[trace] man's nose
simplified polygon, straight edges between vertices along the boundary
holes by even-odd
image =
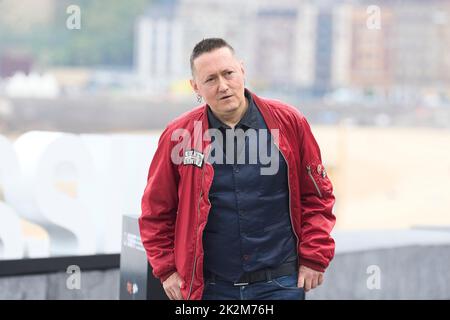
[[[226,80],[221,77],[219,77],[219,88],[218,86],[219,92],[226,92],[228,90],[228,86],[226,82]]]

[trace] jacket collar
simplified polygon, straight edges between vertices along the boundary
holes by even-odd
[[[280,129],[279,126],[274,117],[270,107],[265,100],[259,97],[255,94],[246,88],[245,89],[245,94],[251,97],[254,107],[258,108],[269,130],[274,129]],[[209,128],[208,113],[209,106],[206,103],[203,106],[203,112],[201,112],[201,115],[198,120],[202,122],[202,131],[204,132],[199,133],[203,135]],[[204,141],[202,148],[204,150],[211,144],[206,140],[202,140]],[[278,139],[275,139],[275,145],[279,143]]]
[[[248,107],[244,115],[241,119],[236,126],[237,128],[241,127],[259,129],[262,127],[258,121],[258,110],[254,103],[251,93],[247,89],[244,94],[248,102]],[[210,107],[207,104],[207,115],[209,123],[209,127],[217,129],[231,129],[228,125],[225,124],[215,116]]]

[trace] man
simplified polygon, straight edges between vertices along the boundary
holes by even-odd
[[[298,110],[279,101],[260,98],[244,87],[244,64],[238,61],[231,46],[221,38],[203,39],[196,45],[191,56],[192,86],[198,97],[206,102],[171,122],[161,136],[149,170],[148,181],[142,200],[142,214],[139,220],[141,237],[155,276],[160,279],[169,299],[304,299],[304,293],[322,284],[324,272],[334,255],[334,242],[330,235],[336,219],[332,212],[334,200],[331,183],[322,164],[320,150],[305,118]]]

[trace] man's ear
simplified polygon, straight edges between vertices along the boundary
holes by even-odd
[[[190,79],[190,84],[193,90],[198,94],[198,87],[194,79]]]
[[[240,63],[240,67],[243,75],[245,75],[245,70],[243,61],[241,59]]]

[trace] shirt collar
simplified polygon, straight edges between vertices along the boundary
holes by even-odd
[[[249,91],[245,89],[245,97],[248,102],[248,107],[244,115],[241,119],[236,126],[236,128],[240,128],[240,127],[244,126],[248,128],[260,129],[261,127],[257,116],[259,111],[255,105],[251,95]],[[219,128],[229,129],[230,127],[218,119],[214,114],[208,104],[207,113],[208,111],[208,119],[211,128],[221,129]]]

